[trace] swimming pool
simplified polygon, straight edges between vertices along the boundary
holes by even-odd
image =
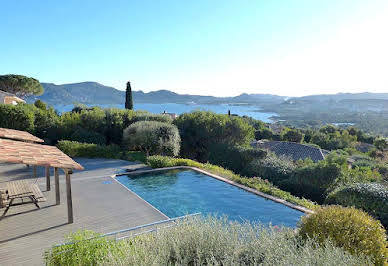
[[[208,214],[227,215],[229,219],[239,221],[248,220],[252,222],[271,223],[274,225],[282,225],[291,227],[295,227],[300,218],[304,213],[281,204],[264,198],[201,173],[191,170],[181,170],[179,169],[135,175],[116,176],[116,180],[131,190],[165,214],[170,217],[175,217],[200,212],[204,215]]]

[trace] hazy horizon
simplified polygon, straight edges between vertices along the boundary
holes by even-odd
[[[22,0],[18,1],[4,0],[1,7],[5,10],[0,27],[5,40],[0,43],[1,55],[0,74],[19,74],[34,77],[41,81],[58,84],[75,83],[90,80],[124,91],[126,82],[130,80],[135,91],[169,90],[180,94],[207,95],[220,97],[235,96],[245,93],[252,94],[269,94],[293,97],[306,95],[367,92],[376,93],[388,93],[388,36],[385,32],[388,25],[388,1],[382,0],[364,1],[360,0],[296,1],[291,0],[275,1],[207,1],[183,2],[175,0],[138,2],[93,0],[56,2]]]
[[[182,95],[192,95],[203,96],[224,97],[235,97],[244,94],[265,94],[283,97],[287,98],[298,97],[312,96],[321,95],[326,95],[347,94],[354,94],[373,93],[388,93],[388,92],[373,92],[369,91],[353,92],[343,92],[329,93],[309,94],[297,96],[283,95],[267,93],[248,93],[243,91],[237,95],[225,96],[209,95],[203,94],[181,93],[172,90],[166,89],[158,89],[146,91],[139,89],[137,89],[132,86],[132,91],[136,91],[137,92],[141,91],[145,93],[154,92],[162,90],[165,90],[173,92]],[[95,81],[82,81],[69,83],[65,83],[61,84],[53,82],[41,81],[41,83],[46,83],[53,84],[59,86],[64,85],[75,84],[86,83],[90,82],[93,83],[97,83],[104,86],[111,87],[117,90],[124,91],[126,90],[124,89],[120,89]]]

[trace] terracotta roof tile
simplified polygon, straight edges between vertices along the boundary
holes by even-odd
[[[43,140],[27,132],[23,131],[16,130],[4,128],[0,128],[0,138],[4,138],[11,139],[26,141],[37,142],[44,142]]]
[[[5,139],[0,139],[0,161],[4,162],[19,163],[34,165],[55,167],[67,169],[72,169],[83,170],[83,167],[61,151],[57,147],[32,143],[23,142]]]

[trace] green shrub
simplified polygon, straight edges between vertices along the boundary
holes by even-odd
[[[387,183],[388,181],[388,164],[379,164],[377,167],[378,172],[379,172],[382,177],[382,179],[386,181]]]
[[[249,168],[251,175],[258,176],[268,180],[276,185],[280,185],[286,180],[291,177],[295,169],[295,164],[289,158],[283,157],[278,157],[272,154],[270,154],[263,159],[259,160],[253,160]]]
[[[361,167],[367,167],[372,169],[377,167],[377,163],[373,160],[368,158],[364,158],[357,160],[353,163],[352,164],[352,168]]]
[[[36,107],[42,110],[46,110],[47,108],[46,103],[45,103],[42,101],[38,99],[38,101],[37,99],[34,103],[35,107]]]
[[[334,127],[329,125],[329,126],[322,127],[319,131],[320,132],[315,132],[311,137],[310,142],[319,145],[321,148],[329,150],[343,149],[351,146],[351,143],[355,142],[357,136],[353,136],[349,134],[346,130],[341,131]]]
[[[264,128],[267,128],[267,124],[264,122],[260,120],[252,118],[253,117],[245,116],[246,115],[242,116],[243,119],[256,130]]]
[[[158,114],[154,114],[144,113],[145,114],[140,114],[133,117],[131,122],[134,123],[140,121],[155,121],[160,122],[172,124],[173,120],[169,115]]]
[[[248,147],[231,146],[227,144],[219,143],[218,144],[214,144],[209,148],[210,152],[209,158],[209,162],[213,164],[218,165],[238,173],[250,176],[249,166],[252,161],[258,159],[263,158],[268,154],[267,150]]]
[[[243,177],[221,167],[207,163],[205,164],[194,161],[189,159],[175,158],[164,156],[151,156],[147,158],[147,164],[154,168],[158,168],[178,166],[186,166],[195,167],[223,177],[231,180],[235,182],[257,190],[270,195],[283,199],[287,201],[313,210],[317,206],[312,202],[303,198],[299,198],[292,195],[288,192],[282,190],[274,186],[267,181],[257,177],[251,178]]]
[[[182,114],[178,118],[174,120],[174,124],[178,127],[182,139],[181,156],[184,157],[194,159],[203,162],[208,161],[211,145],[220,143],[232,146],[242,146],[249,145],[250,141],[254,139],[254,129],[244,118],[212,113],[214,112],[194,111],[196,112]]]
[[[146,120],[144,117],[148,116],[148,120],[152,120],[154,116],[154,120],[166,121],[171,123],[171,120],[168,120],[169,117],[165,119],[161,118],[159,120],[159,115],[154,115],[147,113],[143,111],[137,111],[125,109],[111,108],[107,108],[109,109],[104,109],[105,113],[104,132],[105,137],[108,144],[115,143],[113,144],[121,145],[122,142],[123,132],[125,128],[137,121]]]
[[[387,148],[388,148],[388,140],[385,138],[379,138],[375,139],[374,143],[373,143],[375,147],[379,150],[383,151],[384,150]]]
[[[0,104],[0,127],[5,128],[28,131],[28,132],[33,133],[34,129],[34,125],[35,117],[34,112],[23,104],[16,105]]]
[[[376,183],[359,183],[342,187],[330,193],[325,202],[325,203],[330,204],[339,204],[345,206],[354,206],[367,212],[374,217],[380,220],[385,227],[388,228],[388,186],[382,184]]]
[[[33,133],[37,136],[44,139],[48,139],[54,142],[57,142],[59,118],[58,116],[52,108],[49,108],[45,110],[38,108],[34,108],[34,131]]]
[[[106,128],[104,134],[108,145],[113,143],[121,146],[122,140],[122,135],[125,128],[129,126],[129,120],[132,120],[132,117],[135,116],[136,112],[132,110],[112,108],[105,109]]]
[[[82,128],[78,128],[70,137],[70,140],[82,143],[91,143],[95,144],[104,145],[106,141],[104,136],[98,133],[93,131],[89,131]]]
[[[105,112],[102,108],[96,107],[94,107],[90,110],[82,110],[80,114],[81,122],[81,127],[87,130],[92,131],[103,134],[105,132],[106,128],[106,116]]]
[[[147,156],[156,154],[176,156],[179,152],[180,148],[180,138],[178,130],[175,126],[167,123],[152,121],[140,121],[131,125],[124,130],[123,137],[123,142],[125,146],[129,148],[129,150],[139,150],[145,152]]]
[[[66,112],[61,115],[59,119],[59,126],[58,126],[60,130],[58,138],[59,140],[64,139],[71,139],[71,136],[77,128],[82,128],[82,123],[80,113],[74,112]]]
[[[299,234],[304,238],[311,237],[315,239],[320,243],[330,240],[339,247],[343,248],[353,254],[363,254],[369,256],[374,260],[376,265],[383,265],[387,263],[388,253],[386,233],[380,222],[374,219],[366,213],[360,210],[353,208],[347,208],[339,206],[331,206],[326,208],[318,209],[315,213],[308,216],[302,217]]]
[[[346,161],[346,157],[331,154],[326,159],[317,163],[305,165],[296,169],[291,177],[281,184],[281,187],[295,195],[308,198],[319,203],[323,203],[328,194],[338,187],[348,184],[360,182],[373,182],[381,180],[381,176],[375,169],[374,171],[369,168],[361,168],[357,167],[353,169],[349,169]]]
[[[44,257],[47,266],[68,265],[98,265],[112,255],[119,256],[120,247],[124,246],[122,242],[118,242],[98,237],[101,235],[88,230],[80,231],[71,234],[66,237],[66,242],[73,243],[74,244],[55,247],[45,252]]]
[[[283,141],[287,141],[299,143],[303,141],[304,136],[301,132],[300,130],[296,129],[289,129],[289,130],[282,134],[282,139]]]
[[[254,134],[255,134],[255,138],[256,140],[267,139],[272,139],[273,135],[273,131],[271,129],[264,127],[262,128],[260,128],[256,130]]]
[[[58,142],[57,147],[66,154],[72,157],[98,158],[107,158],[120,159],[122,155],[120,147],[116,145],[101,145],[86,143],[82,143],[74,141],[62,140]]]
[[[371,168],[367,167],[355,167],[357,168],[348,169],[344,171],[344,177],[342,181],[343,184],[356,183],[376,182],[380,182],[382,179],[381,175],[376,167],[373,171]]]
[[[123,151],[122,158],[122,159],[130,161],[139,161],[145,163],[147,162],[147,158],[145,154],[146,153],[144,153],[140,151]]]
[[[329,192],[336,187],[335,185],[342,176],[343,168],[338,163],[324,161],[320,161],[320,162],[308,165],[295,169],[294,174],[288,179],[283,181],[282,188],[285,189],[295,195],[302,196],[310,199],[319,203],[323,203],[324,200]]]

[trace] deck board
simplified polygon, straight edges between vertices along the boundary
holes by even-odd
[[[22,205],[11,207],[4,219],[0,220],[0,265],[43,265],[43,252],[55,244],[62,243],[66,234],[82,229],[88,229],[103,233],[109,232],[166,219],[164,215],[153,208],[136,195],[124,188],[110,177],[116,171],[134,165],[129,162],[117,160],[105,161],[105,168],[103,160],[93,160],[79,159],[78,162],[85,166],[85,171],[75,172],[72,176],[72,185],[74,220],[74,224],[67,224],[67,214],[65,181],[64,174],[60,174],[61,200],[61,205],[55,205],[55,190],[46,191],[44,169],[39,172],[41,176],[37,183],[47,199],[47,202],[40,203],[41,209],[37,209],[33,204]],[[15,178],[19,179],[23,178],[32,170],[22,166],[0,164],[0,182]],[[14,173],[10,179],[10,172]]]

